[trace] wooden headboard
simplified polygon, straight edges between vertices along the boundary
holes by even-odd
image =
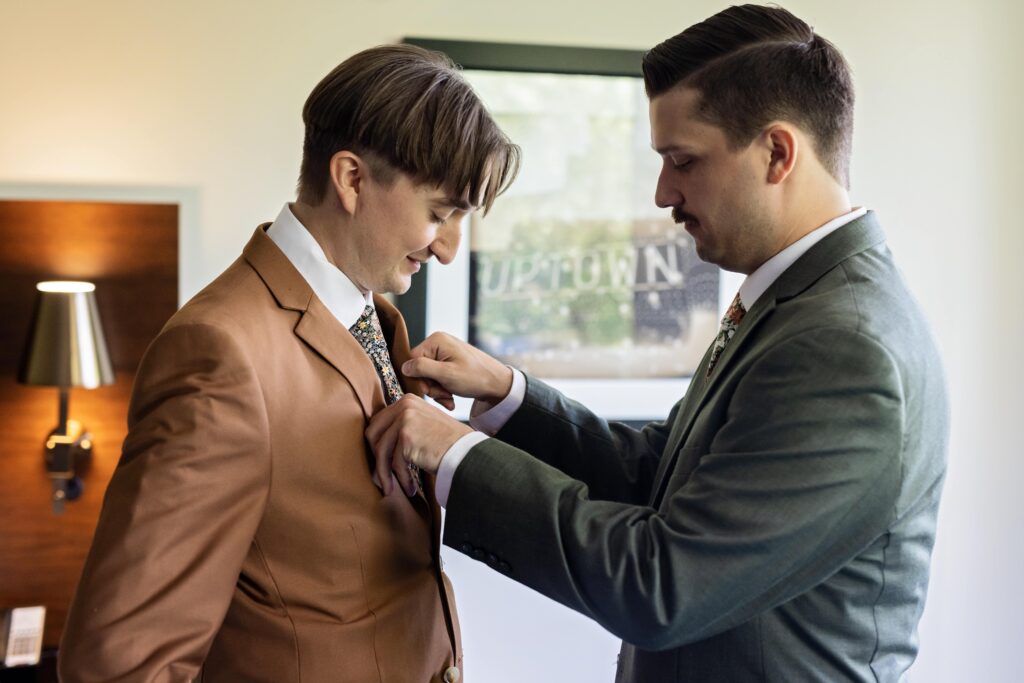
[[[0,339],[0,608],[40,604],[47,607],[44,647],[57,647],[71,598],[93,535],[106,486],[117,462],[126,432],[127,406],[134,374],[146,347],[177,308],[179,210],[176,205],[69,201],[0,201]],[[116,376],[116,384],[92,390],[71,389],[70,417],[83,423],[95,437],[91,465],[85,475],[82,497],[66,505],[64,515],[54,516],[50,505],[51,486],[44,467],[43,442],[57,422],[57,388],[17,385],[17,367],[28,330],[37,282],[55,279],[87,280],[96,283],[96,298]]]

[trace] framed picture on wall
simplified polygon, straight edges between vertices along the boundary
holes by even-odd
[[[405,41],[446,53],[454,59],[504,131],[523,149],[522,169],[516,181],[485,217],[474,213],[467,222],[468,252],[456,267],[430,267],[422,296],[424,334],[439,329],[460,335],[488,353],[550,383],[608,418],[642,420],[663,417],[681,396],[714,335],[723,306],[723,273],[715,266],[699,261],[689,234],[654,203],[654,190],[662,159],[651,150],[647,103],[640,72],[640,51],[502,44],[410,38]]]

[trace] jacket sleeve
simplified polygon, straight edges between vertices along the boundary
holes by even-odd
[[[638,504],[647,503],[654,477],[681,402],[677,403],[665,421],[653,422],[638,430],[621,423],[608,421],[594,414],[581,404],[566,397],[538,379],[526,375],[527,389],[523,404],[496,435],[497,439],[526,452],[588,486],[591,498]]]
[[[594,499],[586,485],[493,438],[473,448],[456,473],[447,507],[445,542],[592,619],[628,642],[650,651],[673,648],[720,633],[798,595],[826,579],[879,536],[891,521],[901,479],[904,398],[898,371],[889,353],[874,341],[847,329],[820,329],[780,343],[757,358],[732,391],[726,416],[704,453],[681,453],[700,462],[685,481],[671,481],[661,509]]]
[[[269,439],[265,405],[257,378],[242,349],[226,332],[212,325],[186,324],[166,328],[149,348],[138,372],[129,411],[129,430],[119,462],[106,493],[98,525],[69,614],[59,654],[59,672],[63,683],[124,682],[147,683],[188,681],[196,676],[227,610],[243,562],[262,515],[269,488]]]

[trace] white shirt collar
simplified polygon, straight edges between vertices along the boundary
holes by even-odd
[[[373,306],[372,293],[363,294],[347,276],[327,259],[325,253],[312,235],[299,221],[292,212],[289,204],[285,204],[278,216],[268,229],[267,234],[281,250],[310,286],[315,294],[341,324],[347,329],[356,323],[367,305]]]
[[[767,261],[745,279],[739,290],[740,298],[745,309],[749,311],[760,297],[774,281],[814,245],[839,228],[867,214],[867,208],[860,207],[840,216],[817,228],[781,251]]]

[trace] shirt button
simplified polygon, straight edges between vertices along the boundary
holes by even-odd
[[[453,666],[446,669],[443,675],[443,679],[445,683],[457,683],[460,679],[460,672],[458,668]]]

